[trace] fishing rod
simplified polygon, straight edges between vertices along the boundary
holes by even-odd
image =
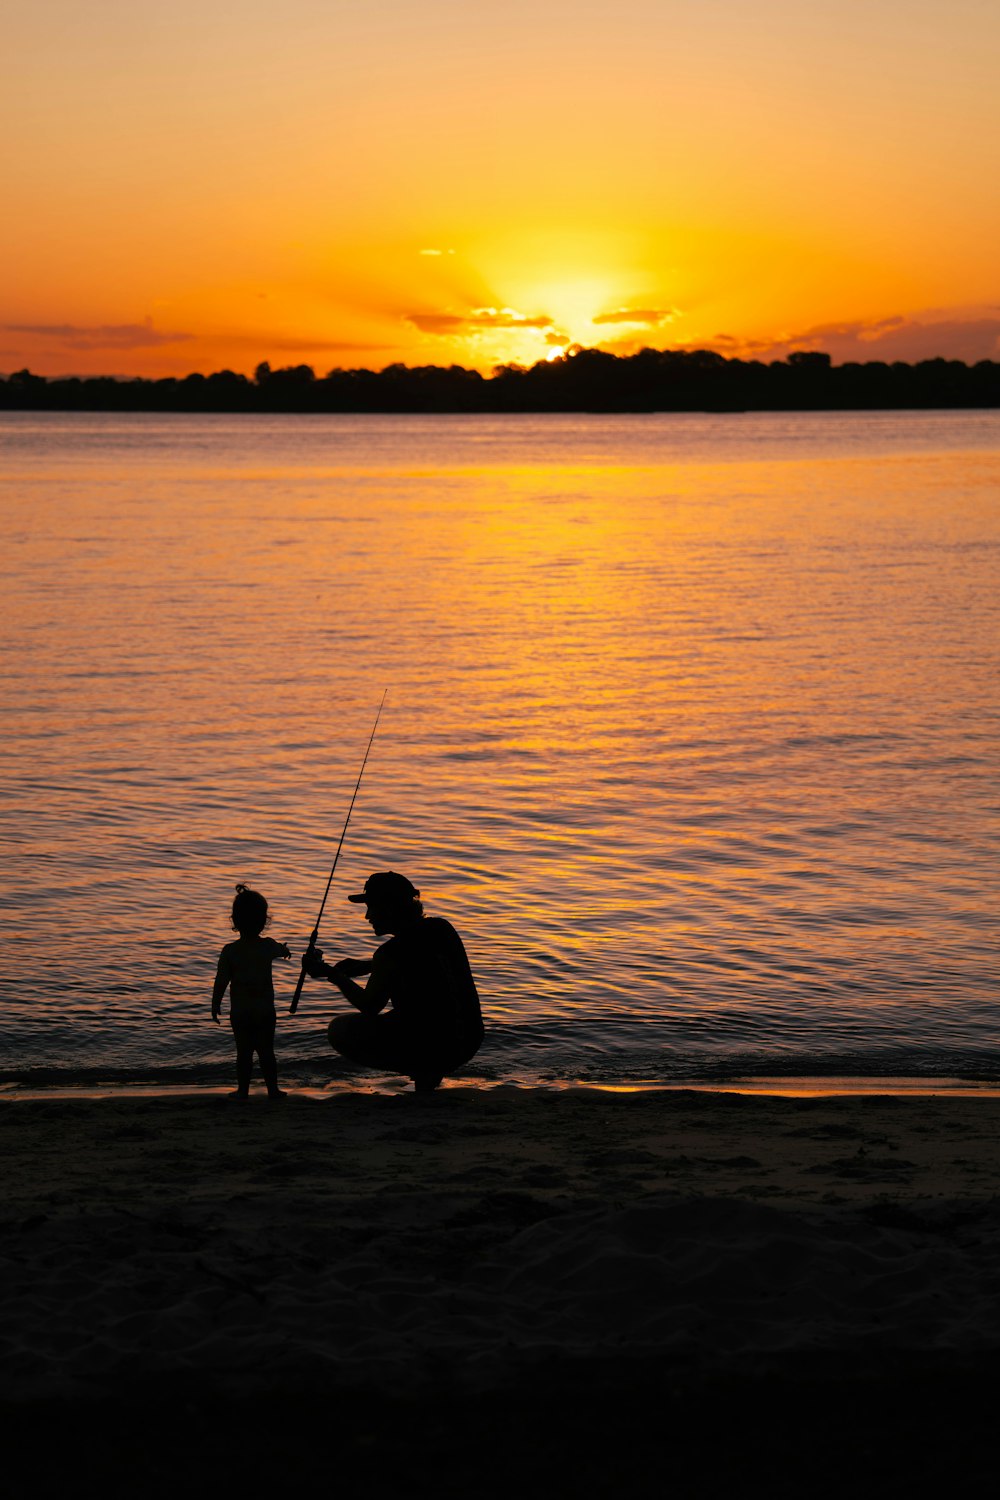
[[[315,925],[309,939],[307,949],[302,959],[302,965],[294,995],[288,1012],[295,1015],[306,976],[306,967],[310,958],[315,951],[318,939],[318,932],[348,826],[387,693],[387,688],[383,693],[355,787],[351,800]]]

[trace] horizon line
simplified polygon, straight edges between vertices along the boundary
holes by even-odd
[[[830,352],[810,349],[792,350],[782,358],[767,359],[723,353],[707,347],[660,349],[646,347],[629,354],[619,354],[593,346],[577,346],[554,358],[545,358],[526,365],[517,361],[498,362],[487,372],[453,362],[446,364],[412,364],[394,360],[379,368],[368,366],[333,366],[321,375],[308,362],[272,366],[268,359],[258,361],[252,374],[227,366],[207,372],[193,370],[181,375],[157,375],[68,372],[40,376],[27,366],[0,373],[0,382],[8,384],[20,377],[47,383],[100,381],[121,384],[137,383],[160,384],[212,379],[224,376],[261,388],[271,377],[301,374],[304,379],[321,382],[336,376],[364,374],[380,377],[390,372],[411,373],[435,371],[445,374],[463,374],[488,383],[506,375],[564,367],[586,354],[619,365],[653,355],[657,360],[686,359],[707,355],[720,365],[733,365],[764,370],[783,366],[814,374],[826,371],[867,368],[874,365],[886,369],[916,369],[926,365],[944,364],[970,371],[986,366],[1000,366],[1000,359],[985,358],[971,362],[940,354],[913,361],[897,360],[843,360],[836,364]]]

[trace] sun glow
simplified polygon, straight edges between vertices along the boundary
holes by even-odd
[[[572,346],[619,345],[640,331],[645,314],[634,327],[622,321],[604,327],[599,320],[612,309],[665,305],[667,298],[657,276],[644,269],[642,247],[623,233],[531,230],[507,234],[488,243],[469,243],[455,269],[471,283],[491,288],[491,306],[469,306],[463,314],[440,319],[420,315],[415,321],[426,333],[436,329],[462,339],[470,359],[481,366],[488,356],[496,363],[530,363],[561,358]]]
[[[504,298],[514,306],[547,314],[552,334],[562,334],[564,343],[593,342],[596,334],[593,319],[608,309],[636,298],[662,297],[659,268],[650,267],[651,252],[640,236],[622,230],[586,229],[567,226],[546,230],[519,227],[490,242],[471,244],[468,253],[487,280],[502,290]]]
[[[565,332],[571,342],[592,342],[596,332],[593,320],[622,290],[616,279],[606,274],[582,273],[570,279],[564,278],[552,284],[541,283],[535,290],[535,300],[550,312],[557,327]]]

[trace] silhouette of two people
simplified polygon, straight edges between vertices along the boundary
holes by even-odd
[[[363,1066],[412,1077],[417,1093],[431,1092],[448,1076],[469,1061],[483,1043],[484,1031],[479,998],[463,943],[455,928],[443,918],[425,916],[418,889],[402,874],[391,871],[370,875],[362,892],[348,897],[351,902],[365,905],[365,917],[378,937],[389,935],[369,960],[342,959],[331,965],[324,961],[322,950],[315,950],[302,961],[309,975],[331,981],[360,1014],[335,1016],[327,1030],[332,1048],[344,1057]],[[364,987],[356,981],[368,975]]]

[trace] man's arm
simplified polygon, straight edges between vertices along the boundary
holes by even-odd
[[[308,972],[314,977],[324,977],[336,986],[350,1003],[364,1015],[377,1015],[391,999],[388,978],[383,965],[379,964],[377,953],[371,961],[344,959],[333,965],[323,962],[321,950],[316,950]],[[367,985],[363,987],[355,983],[355,976],[362,976],[367,974],[371,976]]]

